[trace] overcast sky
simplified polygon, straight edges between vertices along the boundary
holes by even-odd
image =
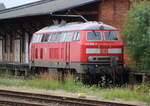
[[[0,0],[0,2],[5,4],[6,8],[9,8],[21,5],[28,3],[35,2],[36,1],[40,1],[38,0]]]

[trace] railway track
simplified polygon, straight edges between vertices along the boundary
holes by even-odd
[[[65,105],[70,106],[136,106],[138,105],[130,104],[120,103],[104,101],[91,100],[78,98],[66,97],[60,96],[48,95],[40,94],[30,93],[22,92],[12,91],[4,90],[0,90],[0,104],[10,105],[17,106],[15,105],[24,106],[47,106],[56,104],[58,106],[67,106]],[[7,100],[1,100],[1,98],[7,98]]]
[[[16,101],[12,100],[14,101],[10,100],[0,100],[0,106],[48,106],[46,105],[37,103],[25,102]]]

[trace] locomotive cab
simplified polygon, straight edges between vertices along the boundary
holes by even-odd
[[[123,67],[123,42],[120,35],[119,31],[115,28],[111,26],[104,24],[97,24],[97,28],[95,29],[91,29],[94,27],[89,28],[88,30],[84,30],[83,32],[83,36],[81,50],[81,61],[82,61],[84,65],[81,66],[83,66],[83,70],[87,71],[89,73],[100,73],[103,71],[100,71],[109,67],[111,68],[114,67]]]
[[[122,83],[127,82],[124,80],[126,76],[126,73],[124,69],[124,65],[123,61],[124,61],[123,57],[124,57],[123,47],[124,47],[122,39],[120,34],[118,30],[115,28],[104,24],[102,28],[104,29],[91,29],[83,31],[83,38],[81,46],[81,57],[82,64],[81,66],[84,71],[89,74],[89,78],[87,79],[91,79],[93,80],[92,76],[97,79],[101,77],[99,76],[104,76],[108,78],[106,79],[112,80],[116,83]],[[117,74],[117,78],[115,77]]]
[[[94,30],[90,31],[91,30],[87,31],[86,30],[85,35],[86,35],[84,41],[83,49],[81,50],[85,50],[81,53],[83,53],[83,61],[88,62],[104,63],[108,63],[112,65],[116,63],[122,63],[123,61],[123,45],[122,40],[118,31],[114,30],[98,30],[92,31]]]

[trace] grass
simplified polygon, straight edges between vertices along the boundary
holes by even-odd
[[[19,79],[9,78],[10,79],[6,78],[0,78],[0,85],[9,86],[22,86],[24,81]]]
[[[133,90],[125,89],[115,88],[117,89],[111,89],[103,90],[102,95],[104,98],[110,99],[114,98],[115,99],[121,99],[129,101],[137,101],[150,102],[150,95],[145,94],[137,92]]]
[[[131,90],[128,86],[126,86],[118,88],[110,88],[105,89],[100,87],[96,85],[90,86],[84,85],[81,83],[80,82],[76,83],[74,82],[72,77],[71,76],[67,77],[65,82],[61,82],[55,79],[57,78],[53,76],[48,76],[48,78],[46,78],[43,76],[39,78],[33,78],[30,80],[19,79],[13,78],[4,77],[0,77],[0,85],[7,86],[22,86],[34,88],[37,88],[51,90],[62,90],[70,92],[84,93],[88,93],[86,94],[96,96],[103,98],[114,99],[121,99],[129,101],[137,101],[150,102],[150,94],[145,94],[147,93],[141,92],[139,91],[139,87],[141,90],[141,87],[143,92],[143,88],[146,88],[147,91],[147,87],[150,91],[150,86],[149,88],[145,85],[136,86],[135,88],[138,88],[138,90],[136,89]]]

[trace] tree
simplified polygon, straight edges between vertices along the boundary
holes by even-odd
[[[130,54],[131,58],[136,64],[135,64],[138,68],[148,70],[150,69],[150,2],[145,0],[143,1],[134,1],[136,0],[132,1],[132,6],[128,12],[127,18],[125,22],[123,33],[123,37],[127,46],[128,46],[128,50]]]

